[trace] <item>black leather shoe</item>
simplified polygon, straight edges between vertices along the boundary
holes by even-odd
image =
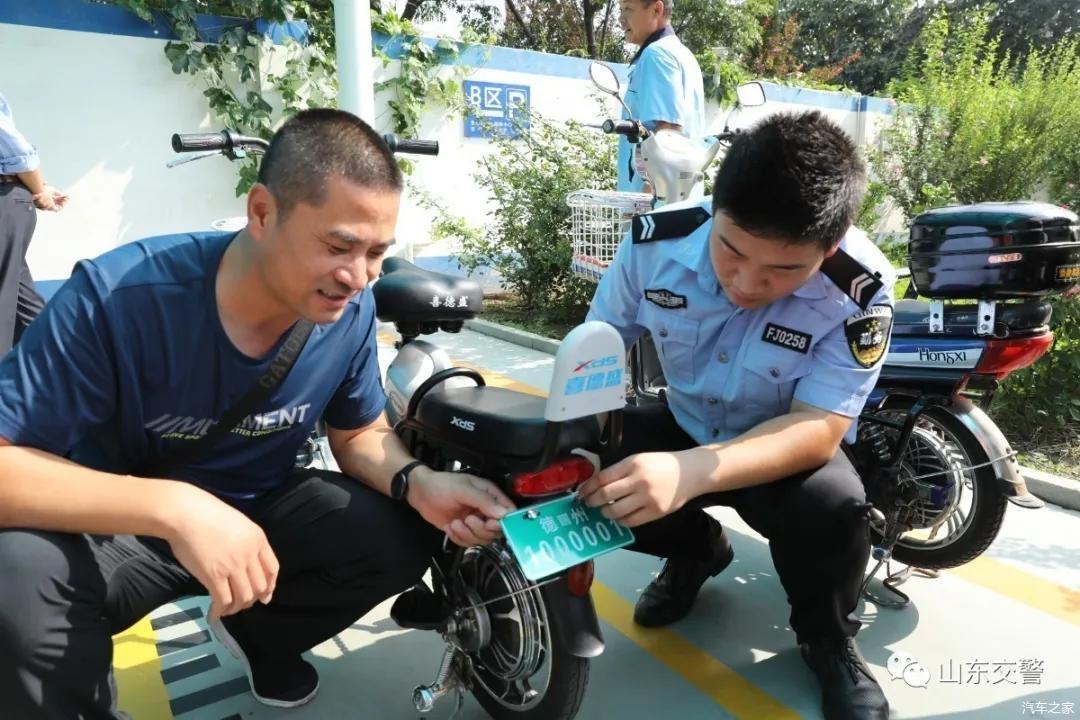
[[[861,654],[853,637],[837,639],[827,639],[804,643],[800,647],[803,658],[816,675],[823,692],[823,712],[825,720],[886,720],[889,716],[889,706],[881,687],[874,677]]]
[[[390,615],[396,624],[403,628],[426,630],[437,630],[441,628],[449,613],[442,606],[439,600],[428,586],[421,582],[398,596],[392,605]]]
[[[319,679],[316,669],[299,655],[287,658],[261,658],[247,655],[228,627],[235,618],[227,617],[210,619],[208,625],[213,635],[244,667],[253,695],[258,702],[271,707],[286,708],[298,707],[311,701],[319,689]]]
[[[668,625],[686,616],[692,608],[701,587],[708,578],[718,575],[733,561],[734,551],[720,527],[717,523],[712,534],[713,555],[709,561],[683,558],[671,558],[666,561],[659,575],[644,589],[635,606],[634,623],[644,627],[660,627]]]

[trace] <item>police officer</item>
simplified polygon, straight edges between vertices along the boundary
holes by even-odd
[[[672,129],[690,137],[698,137],[704,125],[704,95],[702,74],[693,53],[682,44],[670,26],[674,0],[620,0],[620,20],[627,42],[640,46],[630,64],[629,79],[625,100],[630,112],[623,118],[640,120],[650,131]],[[629,192],[643,192],[644,183],[633,157],[633,147],[625,137],[619,136],[617,190]]]
[[[637,218],[595,293],[588,319],[607,321],[619,330],[629,348],[646,330],[652,334],[667,383],[666,404],[626,408],[622,448],[581,491],[588,503],[636,531],[635,550],[667,558],[662,571],[640,596],[633,615],[640,626],[664,626],[687,615],[703,582],[729,566],[734,554],[721,526],[703,507],[732,505],[746,522],[768,539],[774,563],[791,605],[790,621],[804,658],[821,683],[826,719],[887,718],[889,705],[853,640],[861,624],[854,614],[870,548],[864,489],[841,442],[854,440],[856,418],[877,379],[891,329],[893,270],[883,254],[852,223],[865,189],[865,170],[856,148],[843,131],[818,112],[771,116],[735,141],[718,172],[711,201],[676,204]]]
[[[23,332],[44,307],[44,301],[36,291],[26,258],[26,254],[37,223],[37,210],[59,212],[68,201],[68,196],[45,183],[37,150],[16,127],[12,110],[4,95],[0,92],[0,358],[20,339]]]

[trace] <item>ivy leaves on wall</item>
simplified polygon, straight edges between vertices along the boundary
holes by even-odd
[[[110,0],[114,4],[128,8],[150,24],[166,23],[175,39],[166,44],[164,53],[174,73],[190,75],[203,86],[208,107],[217,122],[238,132],[269,139],[281,120],[306,107],[336,107],[337,90],[333,6],[324,0],[221,0],[210,5],[196,0]],[[440,64],[452,62],[466,46],[481,39],[469,31],[462,42],[440,37],[432,46],[419,36],[412,23],[391,12],[373,13],[372,28],[401,42],[400,73],[377,84],[376,91],[393,93],[388,105],[392,130],[404,137],[417,137],[425,109],[433,102],[460,109],[460,79],[469,69],[459,65],[448,75],[439,72]],[[288,37],[278,46],[262,32],[255,32],[255,20],[246,18],[259,18],[276,24],[302,19],[309,28],[304,43]],[[244,194],[255,182],[258,161],[252,157],[238,164],[237,196]],[[199,21],[199,13],[215,12],[227,27],[209,28]],[[392,60],[382,49],[375,49],[385,68]],[[403,169],[410,171],[408,161],[402,161]]]

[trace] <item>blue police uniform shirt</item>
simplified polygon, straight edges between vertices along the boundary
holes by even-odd
[[[871,273],[880,273],[881,286],[865,310],[820,270],[790,295],[761,308],[747,310],[730,303],[719,284],[708,251],[712,224],[711,199],[670,205],[651,215],[700,206],[711,218],[686,237],[635,244],[627,237],[621,244],[592,301],[588,319],[605,321],[618,329],[628,349],[646,329],[652,334],[668,386],[667,401],[677,422],[699,445],[731,439],[763,422],[790,412],[793,400],[855,419],[877,380],[891,325],[895,272],[887,259],[862,231],[851,228],[839,247]],[[845,439],[853,442],[857,426],[853,423]]]
[[[13,175],[17,173],[30,172],[39,168],[40,160],[37,151],[15,126],[13,113],[5,97],[0,92],[0,174]]]
[[[696,138],[703,133],[705,104],[702,74],[693,53],[685,47],[670,28],[665,27],[646,42],[630,65],[628,85],[624,100],[630,111],[630,115],[623,111],[623,118],[640,120],[651,132],[659,121],[680,125],[682,134]],[[642,192],[644,181],[633,166],[632,145],[625,137],[619,136],[617,165],[618,169],[617,190],[629,192]]]
[[[0,361],[0,434],[12,443],[41,449],[98,470],[135,474],[201,436],[261,378],[284,338],[261,360],[245,356],[230,342],[220,322],[215,295],[215,279],[220,261],[234,233],[201,233],[159,237],[127,244],[91,261],[82,261],[13,350]],[[287,378],[267,399],[203,457],[169,474],[225,498],[243,502],[281,486],[291,474],[297,450],[322,415],[332,427],[348,429],[366,426],[381,414],[386,403],[378,369],[373,293],[366,290],[351,300],[338,322],[316,326]]]

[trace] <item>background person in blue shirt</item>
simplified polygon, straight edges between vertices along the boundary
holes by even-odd
[[[620,22],[625,32],[625,40],[640,47],[630,63],[628,87],[624,99],[631,112],[623,118],[640,120],[650,131],[666,128],[676,130],[690,137],[696,137],[703,133],[705,104],[702,75],[696,59],[676,36],[670,25],[673,4],[672,0],[620,0]],[[632,145],[624,136],[619,136],[617,167],[617,190],[628,192],[643,192],[643,180],[634,162]]]
[[[374,302],[367,286],[377,277],[394,232],[403,182],[393,156],[378,135],[353,115],[335,110],[310,110],[295,115],[276,133],[247,200],[247,227],[239,232],[160,237],[129,244],[79,265],[0,367],[0,692],[6,716],[21,719],[120,716],[110,678],[111,638],[159,605],[190,593],[211,595],[211,630],[244,663],[256,699],[284,708],[310,701],[319,686],[316,670],[300,654],[351,625],[379,602],[418,583],[443,530],[456,542],[470,546],[491,541],[510,502],[492,483],[468,475],[437,472],[415,463],[385,419],[376,343]],[[198,439],[262,378],[293,325],[302,318],[316,324],[290,373],[262,404],[204,455],[166,472],[148,471]],[[297,449],[322,416],[341,473],[294,470]],[[403,498],[389,499],[392,477],[411,466]]]
[[[45,182],[37,150],[16,127],[13,113],[5,97],[0,92],[0,358],[4,355],[41,310],[44,303],[34,288],[33,280],[25,257],[36,226],[36,210],[60,211],[69,198]]]
[[[647,329],[654,340],[668,387],[666,403],[627,408],[621,449],[581,491],[588,503],[636,531],[635,550],[668,558],[662,571],[640,596],[633,617],[643,626],[663,626],[688,614],[702,584],[731,564],[734,552],[718,522],[704,511],[705,506],[732,505],[746,522],[768,539],[772,557],[791,606],[790,622],[803,655],[822,686],[824,714],[828,720],[885,719],[888,702],[856,647],[858,593],[870,553],[865,492],[841,441],[854,439],[855,421],[877,379],[891,330],[894,272],[884,255],[852,223],[865,190],[865,169],[851,140],[821,113],[771,116],[735,141],[719,169],[711,201],[676,204],[637,218],[598,287],[588,317],[617,327],[629,348]]]

